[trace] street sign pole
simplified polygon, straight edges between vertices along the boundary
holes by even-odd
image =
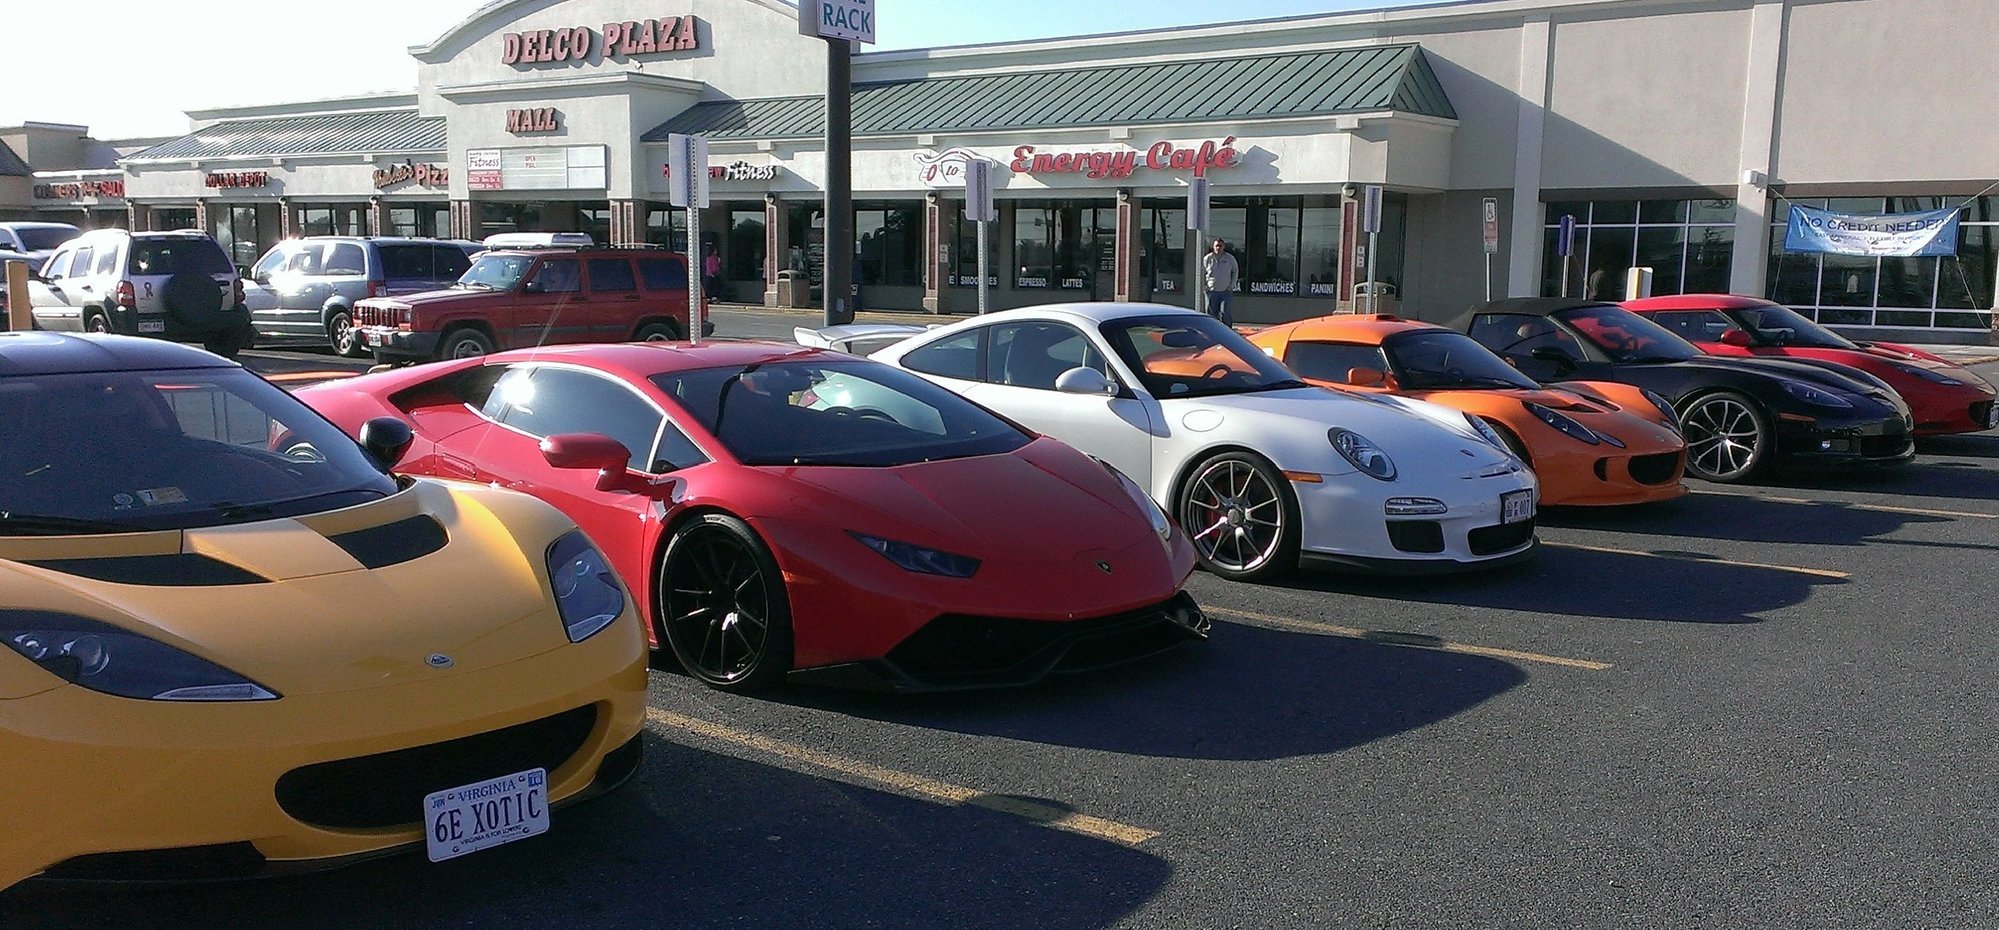
[[[1482,210],[1482,232],[1485,267],[1485,301],[1492,301],[1493,261],[1499,245],[1498,203],[1496,198],[1488,197],[1483,199]]]
[[[1367,313],[1372,314],[1378,313],[1378,304],[1376,278],[1376,260],[1381,222],[1382,188],[1377,185],[1368,185],[1364,194],[1363,229],[1368,235],[1368,252],[1366,266]]]
[[[1194,304],[1193,309],[1204,313],[1208,313],[1206,279],[1202,266],[1209,246],[1205,239],[1205,231],[1210,224],[1211,201],[1209,180],[1203,176],[1189,179],[1188,197],[1186,209],[1186,226],[1193,234],[1193,241],[1196,247],[1190,251],[1197,256],[1189,273],[1193,280],[1192,292]]]
[[[996,207],[993,185],[993,163],[984,159],[972,159],[966,163],[966,217],[976,222],[977,236],[978,312],[983,315],[989,311],[989,260],[988,227],[990,222],[996,219]]]
[[[875,43],[875,0],[808,0],[798,5],[800,33],[827,41],[826,176],[823,207],[825,232],[823,286],[824,323],[830,327],[853,322],[853,284],[855,237],[853,233],[851,115],[852,80],[851,59],[853,43]]]
[[[688,244],[687,251],[689,307],[689,342],[699,344],[705,322],[704,303],[705,262],[700,235],[700,214],[709,204],[708,142],[704,137],[686,134],[672,134],[668,141],[669,202],[673,206],[686,209],[688,218]]]
[[[1570,257],[1573,253],[1576,227],[1575,216],[1565,213],[1560,219],[1558,227],[1557,250],[1561,266],[1560,296],[1566,298],[1568,294],[1568,287],[1571,269]]]

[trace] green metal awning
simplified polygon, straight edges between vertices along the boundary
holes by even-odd
[[[224,121],[128,156],[126,161],[235,158],[239,157],[441,152],[446,148],[445,119],[421,116],[414,109],[279,117]]]
[[[853,134],[859,136],[1248,120],[1392,111],[1455,119],[1456,113],[1419,45],[1395,45],[1250,57],[855,84],[853,95]],[[781,139],[823,136],[824,96],[702,102],[645,134],[644,141],[662,141],[670,134],[693,134],[715,139]]]

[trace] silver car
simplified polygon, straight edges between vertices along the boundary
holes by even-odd
[[[360,357],[369,353],[356,337],[352,321],[354,302],[372,297],[396,296],[445,288],[455,282],[470,266],[469,253],[482,248],[478,244],[430,239],[333,236],[287,240],[276,245],[253,266],[250,276],[258,298],[248,304],[253,324],[261,337],[317,340],[331,345],[341,356]]]
[[[45,330],[121,333],[200,343],[216,354],[231,356],[255,342],[247,309],[243,306],[241,282],[225,251],[211,236],[195,231],[129,233],[118,228],[86,232],[59,247],[29,288],[35,324]]]

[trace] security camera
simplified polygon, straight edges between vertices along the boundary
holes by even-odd
[[[1342,185],[1341,192],[1342,197],[1349,199],[1357,197],[1357,188],[1351,184]]]

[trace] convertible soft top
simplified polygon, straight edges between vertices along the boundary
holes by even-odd
[[[85,335],[35,331],[0,333],[0,377],[119,371],[240,367],[235,363],[195,347],[154,339],[112,335]]]

